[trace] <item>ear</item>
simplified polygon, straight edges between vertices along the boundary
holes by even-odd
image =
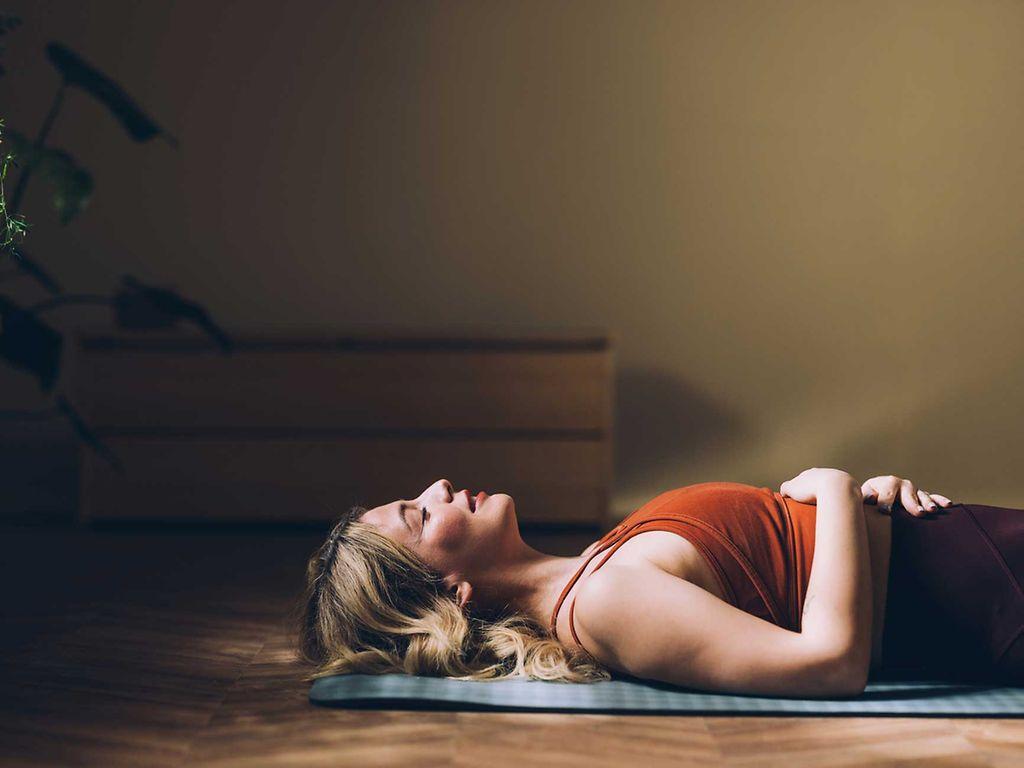
[[[466,604],[472,597],[473,587],[468,581],[458,579],[454,577],[446,577],[445,582],[447,592],[459,604],[460,608],[464,608]]]

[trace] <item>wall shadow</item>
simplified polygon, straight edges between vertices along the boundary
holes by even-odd
[[[721,403],[676,375],[651,367],[631,366],[618,369],[615,385],[615,483],[619,490],[641,486],[648,477],[665,467],[684,465],[709,448],[742,439],[746,433],[741,417]]]
[[[1008,367],[987,371],[956,387],[933,402],[892,419],[884,425],[836,446],[838,460],[862,473],[893,474],[912,479],[920,488],[945,494],[959,502],[1024,508],[1024,498],[1015,492],[1024,459],[1024,369]]]

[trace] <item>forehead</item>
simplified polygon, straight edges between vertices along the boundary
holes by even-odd
[[[403,502],[399,501],[393,501],[370,509],[361,517],[361,521],[369,523],[390,534],[409,534],[408,528],[402,521],[401,511]]]
[[[399,501],[392,501],[370,508],[363,514],[361,519],[365,521],[377,521],[383,519],[389,515],[396,519],[400,503]]]

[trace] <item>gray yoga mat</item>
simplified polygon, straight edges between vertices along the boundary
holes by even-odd
[[[416,709],[478,711],[536,711],[639,714],[869,715],[991,717],[1024,717],[1024,688],[949,682],[899,680],[870,682],[864,694],[854,697],[826,699],[781,698],[705,693],[659,683],[624,679],[581,684],[528,680],[515,680],[470,682],[393,673],[382,675],[351,674],[320,678],[313,683],[308,697],[314,704],[350,708],[377,709]]]

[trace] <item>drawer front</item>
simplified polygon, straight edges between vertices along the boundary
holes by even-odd
[[[414,498],[429,484],[444,476],[458,488],[509,493],[515,500],[519,522],[605,523],[611,462],[609,441],[512,439],[479,441],[442,439],[259,440],[110,436],[105,441],[124,463],[125,473],[120,475],[90,451],[83,450],[81,512],[88,519],[119,520],[212,520],[331,521],[351,505],[375,506],[399,498]]]
[[[96,428],[141,432],[203,429],[400,431],[410,436],[422,430],[485,430],[568,431],[599,438],[610,428],[610,351],[544,351],[406,350],[333,352],[315,349],[291,351],[244,349],[228,357],[209,351],[84,350],[76,373],[79,401],[88,422]]]

